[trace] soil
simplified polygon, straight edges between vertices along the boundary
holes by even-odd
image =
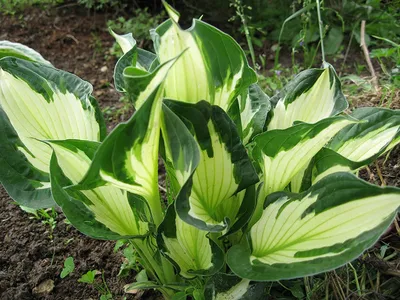
[[[104,273],[105,280],[115,299],[152,298],[156,295],[152,292],[142,295],[124,295],[124,285],[134,280],[134,274],[127,278],[117,278],[123,255],[119,252],[113,253],[115,242],[94,240],[86,237],[65,222],[63,214],[58,214],[56,227],[53,232],[39,220],[31,218],[16,205],[12,201],[1,186],[0,189],[0,299],[98,299],[100,294],[92,285],[76,282],[87,271],[96,269]],[[44,10],[30,9],[14,17],[0,15],[0,40],[7,40],[22,43],[38,51],[58,68],[71,72],[92,83],[94,87],[94,94],[103,110],[110,113],[106,115],[109,130],[117,123],[126,119],[132,110],[120,101],[120,95],[114,90],[112,78],[116,58],[110,55],[109,50],[114,41],[106,29],[107,14],[88,15],[86,10],[79,7],[63,7]],[[395,147],[386,161],[380,159],[377,164],[387,185],[400,186],[400,147]],[[382,183],[375,164],[368,170],[363,170],[359,173],[363,178],[377,184]],[[59,278],[65,259],[71,256],[75,259],[75,271],[64,279]],[[40,285],[53,280],[54,288],[49,292],[38,294],[37,290]],[[356,106],[368,106],[364,101]]]
[[[16,16],[4,16],[0,14],[0,40],[7,40],[24,44],[34,49],[40,53],[56,67],[63,70],[73,73],[92,84],[94,88],[93,94],[100,104],[103,111],[118,111],[125,105],[118,100],[122,97],[113,87],[113,71],[117,60],[115,56],[110,55],[110,49],[114,42],[114,38],[109,34],[106,23],[108,19],[107,14],[100,14],[88,15],[88,11],[80,6],[62,6],[43,10],[36,8],[31,8]],[[110,119],[106,112],[105,116],[109,122],[109,130],[115,124],[124,120],[128,116],[117,114]],[[132,112],[127,109],[127,113]]]
[[[49,226],[42,224],[40,220],[32,219],[16,205],[14,205],[3,188],[0,188],[0,239],[1,243],[0,254],[0,299],[7,299],[91,299],[97,299],[99,294],[93,286],[77,282],[80,276],[91,270],[104,271],[104,277],[113,295],[123,295],[123,286],[130,282],[117,278],[122,259],[122,254],[113,252],[115,242],[94,240],[83,235],[69,225],[64,222],[65,218],[62,214],[58,214],[56,227],[52,233]],[[66,278],[61,279],[60,275],[65,259],[70,256],[74,257],[75,271]],[[51,279],[54,283],[54,288],[50,293],[35,294],[35,288]]]
[[[94,240],[81,234],[70,225],[64,224],[65,216],[58,214],[56,227],[50,239],[50,227],[45,225],[39,220],[32,218],[13,203],[3,188],[0,185],[0,300],[15,299],[98,299],[100,294],[92,285],[77,282],[80,276],[91,270],[98,270],[104,272],[104,278],[115,299],[133,299],[138,296],[124,294],[124,285],[134,281],[134,274],[125,279],[117,277],[123,258],[121,252],[113,253],[115,242]],[[107,30],[106,24],[107,16],[102,14],[88,16],[85,9],[74,7],[66,7],[47,10],[31,9],[16,17],[0,15],[0,40],[8,40],[25,44],[39,52],[56,67],[73,73],[90,82],[94,87],[94,94],[103,110],[115,112],[123,108],[124,104],[119,101],[121,95],[113,89],[113,69],[117,59],[108,52],[114,40]],[[70,256],[74,257],[75,271],[61,280],[60,276],[65,259]],[[117,123],[127,118],[129,110],[125,109],[123,114],[114,114],[107,118],[109,130]],[[54,286],[51,292],[37,294],[37,288],[47,280],[53,280]],[[97,279],[101,284],[101,275]],[[148,298],[146,294],[141,298]]]

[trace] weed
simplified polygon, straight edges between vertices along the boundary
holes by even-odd
[[[377,39],[386,43],[386,45],[390,45],[390,47],[384,48],[379,48],[372,50],[370,54],[371,58],[376,58],[379,62],[381,68],[385,76],[395,87],[400,88],[400,44],[396,43],[389,39],[376,36],[373,37]]]
[[[273,69],[274,70],[260,72],[258,75],[258,83],[265,93],[269,96],[273,96],[283,88],[293,77],[297,73],[294,71],[300,69],[296,64],[290,68],[286,68],[280,65]]]
[[[83,283],[85,283],[91,285],[101,294],[100,299],[101,300],[105,300],[112,299],[112,294],[105,280],[104,273],[97,270],[89,270],[88,272],[81,276],[78,280],[78,282]],[[101,283],[96,282],[96,275],[100,275],[101,273]]]
[[[42,224],[47,225],[49,228],[50,233],[49,236],[52,241],[53,237],[53,232],[55,228],[57,223],[56,219],[58,215],[55,209],[53,208],[49,209],[42,209],[38,210],[38,214],[40,217],[42,221]]]
[[[75,238],[71,238],[67,240],[64,242],[64,245],[67,245],[71,243],[74,239]]]
[[[26,8],[30,6],[38,6],[44,9],[45,8],[53,5],[60,4],[64,2],[64,0],[0,0],[0,14],[10,15],[14,15],[22,11]]]
[[[102,113],[103,113],[105,119],[109,122],[118,121],[118,122],[126,120],[131,115],[133,108],[128,98],[129,97],[122,96],[119,101],[119,105],[113,106],[107,106],[102,109]]]
[[[42,224],[49,227],[49,237],[51,241],[53,238],[53,232],[56,226],[57,222],[56,220],[58,215],[57,211],[53,208],[43,209],[37,209],[39,210],[34,209],[24,206],[20,206],[22,210],[32,215],[29,219],[35,219],[41,221]]]
[[[253,66],[256,67],[256,61],[252,38],[250,34],[248,25],[247,24],[247,19],[251,19],[251,17],[247,16],[245,10],[247,10],[251,11],[253,7],[249,6],[243,6],[242,1],[240,0],[231,0],[230,6],[234,7],[235,9],[236,17],[237,17],[241,20],[243,30],[245,34]],[[231,21],[235,20],[235,16],[230,19]]]
[[[73,257],[69,256],[64,262],[64,268],[63,268],[61,273],[60,276],[62,279],[64,278],[73,272],[75,268],[74,260]]]
[[[119,277],[127,277],[130,273],[131,270],[138,272],[140,271],[140,267],[137,263],[137,253],[135,249],[134,250],[133,245],[130,245],[124,249],[123,252],[124,257],[123,262],[121,265],[120,270],[118,274]]]
[[[91,46],[93,49],[93,55],[92,59],[95,59],[96,56],[101,54],[104,53],[103,46],[102,42],[98,34],[93,32],[91,34],[93,40],[93,44]]]
[[[129,242],[128,240],[118,240],[114,248],[114,253],[115,253],[119,250],[124,247],[123,252],[123,262],[120,267],[120,270],[118,274],[118,277],[127,277],[130,273],[131,270],[135,271],[137,274],[140,270],[140,266],[138,265],[137,252]]]
[[[94,283],[95,277],[97,275],[102,273],[96,270],[91,270],[89,271],[83,275],[82,275],[80,279],[78,279],[78,282],[92,284]]]
[[[102,10],[106,8],[110,8],[117,9],[118,7],[123,8],[121,2],[122,1],[114,0],[78,0],[78,3],[84,6],[88,9],[98,10]]]

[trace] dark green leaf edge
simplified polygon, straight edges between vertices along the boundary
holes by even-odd
[[[313,124],[304,123],[300,122],[293,126],[286,129],[278,129],[267,131],[261,134],[257,135],[254,139],[256,146],[253,150],[253,157],[256,159],[261,159],[261,152],[270,157],[275,157],[280,152],[289,150],[296,146],[300,142],[314,138],[317,135],[332,124],[344,120],[350,120],[356,122],[358,121],[348,116],[337,116],[335,117],[325,118]]]
[[[206,150],[209,157],[213,157],[213,150],[211,146],[211,137],[207,127],[208,122],[212,122],[221,141],[226,146],[226,150],[232,154],[232,163],[235,164],[235,178],[238,178],[239,184],[235,194],[248,187],[258,182],[258,177],[244,147],[241,142],[239,135],[233,122],[223,110],[217,106],[213,106],[205,101],[201,101],[195,104],[185,103],[172,100],[165,100],[164,102],[186,125],[195,137],[201,149]],[[226,218],[223,225],[210,225],[199,219],[194,218],[189,214],[190,206],[189,199],[192,187],[194,171],[182,187],[175,202],[177,213],[182,220],[202,230],[214,232],[223,231],[228,225]]]
[[[136,185],[135,181],[122,170],[118,167],[123,164],[123,157],[117,153],[121,153],[121,149],[129,149],[137,140],[142,141],[146,135],[149,125],[151,112],[155,104],[157,92],[162,88],[162,84],[158,84],[153,91],[142,105],[127,122],[120,123],[115,128],[107,137],[103,142],[94,156],[93,161],[87,173],[80,183],[74,186],[75,190],[90,189],[106,184],[106,181],[101,178],[100,171],[102,169],[109,173],[114,175],[117,179],[129,184]],[[148,78],[156,76],[157,72],[167,64],[172,61],[176,61],[181,55],[160,66],[151,74],[146,74],[141,77],[136,77],[136,82],[143,80],[148,84]]]
[[[204,293],[205,299],[214,299],[218,294],[227,292],[235,286],[241,282],[242,278],[238,277],[233,274],[217,273],[208,280],[206,284]],[[267,284],[265,283],[250,282],[248,287],[246,291],[239,299],[244,300],[267,299],[267,295],[266,288]]]
[[[257,76],[255,72],[248,63],[245,53],[238,43],[230,36],[211,25],[197,19],[193,19],[191,27],[184,31],[191,33],[200,47],[210,74],[213,74],[213,78],[208,78],[210,89],[216,89],[222,86],[225,79],[231,74],[235,74],[237,70],[231,70],[230,65],[234,62],[240,65],[237,60],[244,61],[243,72],[240,80],[236,85],[234,92],[230,97],[230,102],[228,105],[228,109],[237,97],[251,85],[257,82]],[[157,53],[160,43],[161,36],[173,25],[173,21],[169,19],[154,29],[150,31],[156,53]],[[225,54],[226,55],[216,55],[215,49],[227,49],[226,43],[231,44],[233,51]],[[221,65],[225,65],[229,67],[222,71],[219,69]]]
[[[362,108],[358,108],[353,111],[350,116],[351,117],[364,121],[356,124],[351,124],[342,129],[330,142],[327,146],[328,147],[333,150],[337,150],[346,142],[353,139],[357,138],[361,138],[370,132],[380,128],[389,124],[389,127],[400,125],[400,110],[392,110],[384,108],[370,107],[364,107]],[[399,129],[395,138],[399,136]]]
[[[114,84],[117,91],[124,93],[126,92],[125,82],[123,74],[126,67],[136,67],[136,63],[138,63],[143,67],[144,67],[146,71],[150,72],[150,68],[152,64],[157,58],[155,54],[151,52],[138,48],[135,43],[132,49],[131,49],[121,57],[119,59],[114,69]]]
[[[163,255],[172,263],[180,274],[180,268],[178,264],[166,253],[169,251],[164,242],[162,235],[168,238],[177,238],[176,233],[176,225],[175,221],[177,217],[179,217],[176,213],[174,204],[171,204],[168,208],[163,221],[158,228],[157,235],[157,243],[158,247]],[[193,277],[200,276],[210,276],[218,272],[223,266],[225,262],[225,258],[224,253],[220,247],[208,236],[207,237],[209,240],[211,248],[212,254],[212,265],[209,269],[201,270],[188,270],[187,274],[192,274]]]
[[[0,144],[0,159],[2,168],[0,170],[0,181],[4,186],[6,190],[13,199],[20,204],[35,209],[53,207],[55,203],[51,195],[50,188],[42,189],[37,189],[43,185],[39,182],[49,182],[49,175],[37,169],[28,161],[23,153],[18,151],[17,147],[23,147],[28,151],[18,136],[5,112],[0,107],[0,139],[4,142]],[[28,83],[33,90],[41,94],[50,102],[53,94],[50,87],[54,87],[64,92],[67,90],[74,93],[80,100],[84,109],[88,109],[90,103],[93,107],[100,130],[100,134],[99,139],[102,140],[106,135],[106,128],[101,111],[95,99],[90,95],[92,91],[92,87],[89,83],[70,73],[59,70],[49,66],[12,57],[7,57],[0,60],[0,67],[14,76]]]
[[[256,189],[254,184],[246,189],[245,195],[242,202],[235,220],[232,225],[230,219],[228,225],[229,223],[228,229],[225,234],[218,238],[222,239],[237,232],[241,229],[246,227],[252,216],[256,207]]]
[[[4,41],[0,41],[0,59],[1,59],[5,57],[14,57],[30,61],[36,61],[36,62],[48,65],[53,65],[51,63],[43,58],[42,55],[33,49],[19,43],[9,42],[11,41],[2,40]]]
[[[106,240],[116,240],[133,238],[133,236],[122,236],[110,230],[103,224],[97,221],[93,213],[83,203],[88,200],[79,192],[67,191],[62,187],[71,185],[71,183],[67,177],[63,173],[60,167],[59,167],[57,159],[53,152],[50,165],[51,187],[52,193],[55,200],[62,210],[71,224],[84,234],[92,238]]]
[[[296,75],[280,92],[272,97],[270,101],[274,108],[280,99],[284,99],[285,108],[286,107],[304,93],[308,92],[314,85],[321,75],[325,68],[314,68],[305,70]],[[335,91],[334,98],[335,104],[333,109],[330,116],[336,115],[348,108],[348,103],[342,91],[341,87],[341,83],[339,78],[336,72],[330,64],[326,63],[324,67],[329,67],[330,83],[335,85]],[[268,116],[265,129],[274,115],[273,108]]]
[[[392,215],[381,223],[377,228],[363,233],[356,238],[349,240],[342,244],[335,245],[335,247],[339,247],[344,244],[348,250],[340,255],[323,258],[319,258],[304,262],[281,264],[275,264],[269,265],[256,261],[252,264],[250,261],[251,251],[250,241],[247,239],[243,239],[241,244],[233,246],[227,253],[227,262],[232,271],[237,275],[243,278],[258,281],[273,281],[308,276],[337,268],[354,259],[360,255],[368,248],[375,244],[378,239],[392,222],[397,213],[395,210]],[[263,207],[266,207],[273,202],[277,201],[282,197],[289,197],[295,201],[303,198],[306,194],[311,193],[311,197],[316,194],[318,195],[317,202],[310,206],[305,213],[309,213],[314,212],[318,214],[330,208],[350,201],[387,193],[396,193],[400,195],[400,189],[391,187],[387,187],[383,188],[372,185],[348,173],[338,172],[327,176],[318,182],[307,191],[299,194],[280,192],[274,193],[268,196]],[[321,251],[330,250],[322,248]],[[335,198],[331,197],[335,194]],[[299,255],[304,256],[300,252]]]

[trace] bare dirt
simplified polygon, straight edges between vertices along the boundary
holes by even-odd
[[[63,215],[59,214],[57,218],[57,224],[52,234],[53,238],[50,238],[51,231],[49,226],[42,224],[40,220],[31,219],[18,206],[14,205],[3,188],[0,188],[0,239],[1,243],[0,254],[0,299],[18,299],[22,300],[35,299],[98,299],[99,294],[93,286],[77,282],[80,276],[91,270],[103,271],[106,282],[116,299],[123,297],[123,286],[130,282],[117,278],[122,258],[122,254],[113,252],[115,242],[94,240],[83,235],[66,223]],[[65,259],[70,256],[74,257],[75,271],[62,280],[60,276]],[[54,288],[50,293],[35,294],[36,288],[47,280],[53,280]]]
[[[116,242],[94,240],[81,234],[70,225],[64,224],[65,216],[58,214],[56,226],[51,240],[49,227],[42,224],[40,220],[32,219],[16,205],[12,201],[0,185],[0,300],[15,299],[98,299],[101,295],[93,286],[77,282],[80,276],[91,270],[98,270],[104,273],[105,280],[115,299],[134,299],[132,295],[124,294],[124,285],[134,281],[134,274],[126,279],[117,278],[123,255],[112,251]],[[71,72],[92,83],[94,87],[94,94],[103,110],[115,111],[121,108],[120,95],[113,89],[112,78],[116,58],[109,55],[109,49],[114,41],[108,32],[106,26],[107,16],[102,14],[88,16],[87,11],[81,7],[68,7],[46,10],[32,9],[14,17],[0,15],[0,40],[8,40],[25,44],[39,52],[56,67]],[[73,256],[75,263],[75,271],[64,279],[60,278],[65,258]],[[37,288],[47,280],[53,280],[54,286],[51,292],[37,294]],[[118,122],[126,115],[112,115],[107,119],[109,130]]]

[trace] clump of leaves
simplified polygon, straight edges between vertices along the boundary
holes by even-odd
[[[137,253],[132,244],[128,243],[130,242],[126,240],[118,240],[114,248],[114,252],[116,252],[121,248],[123,247],[123,261],[120,267],[120,270],[118,274],[119,277],[125,277],[129,276],[132,270],[136,272],[137,274],[140,270],[140,266],[138,264],[138,258]]]
[[[336,268],[355,259],[375,243],[393,221],[400,205],[400,188],[371,185],[355,176],[358,170],[392,149],[400,142],[400,111],[370,107],[356,109],[348,115],[342,113],[349,106],[342,92],[340,80],[332,66],[326,63],[321,67],[300,72],[271,99],[257,86],[257,75],[249,65],[244,52],[231,37],[201,20],[195,20],[187,31],[179,26],[179,13],[163,2],[170,18],[151,32],[156,53],[140,49],[131,34],[114,36],[124,53],[115,66],[114,81],[116,89],[129,97],[136,111],[128,121],[120,124],[108,135],[90,84],[69,73],[54,68],[37,55],[35,59],[22,48],[7,50],[0,61],[1,146],[0,159],[0,180],[12,197],[24,206],[41,207],[59,205],[73,226],[88,236],[101,239],[130,240],[147,277],[133,284],[135,289],[158,289],[166,299],[191,296],[200,299],[263,297],[269,281],[277,281],[307,276]],[[167,204],[161,199],[158,182],[159,154],[167,173],[169,191]]]
[[[35,209],[28,207],[22,206],[21,204],[21,209],[26,212],[32,215],[34,217],[29,217],[41,221],[41,223],[49,227],[49,237],[52,241],[53,237],[53,232],[57,224],[56,220],[58,215],[55,209],[54,208],[42,209]]]
[[[390,81],[396,88],[400,88],[400,45],[388,39],[379,37],[378,36],[374,36],[376,39],[384,41],[390,47],[373,49],[370,54],[371,58],[374,58],[378,60],[384,74],[388,77]]]
[[[65,1],[63,0],[0,0],[0,13],[6,15],[14,15],[21,12],[28,7],[34,6],[38,6],[42,8],[46,8],[54,5],[61,4]]]

